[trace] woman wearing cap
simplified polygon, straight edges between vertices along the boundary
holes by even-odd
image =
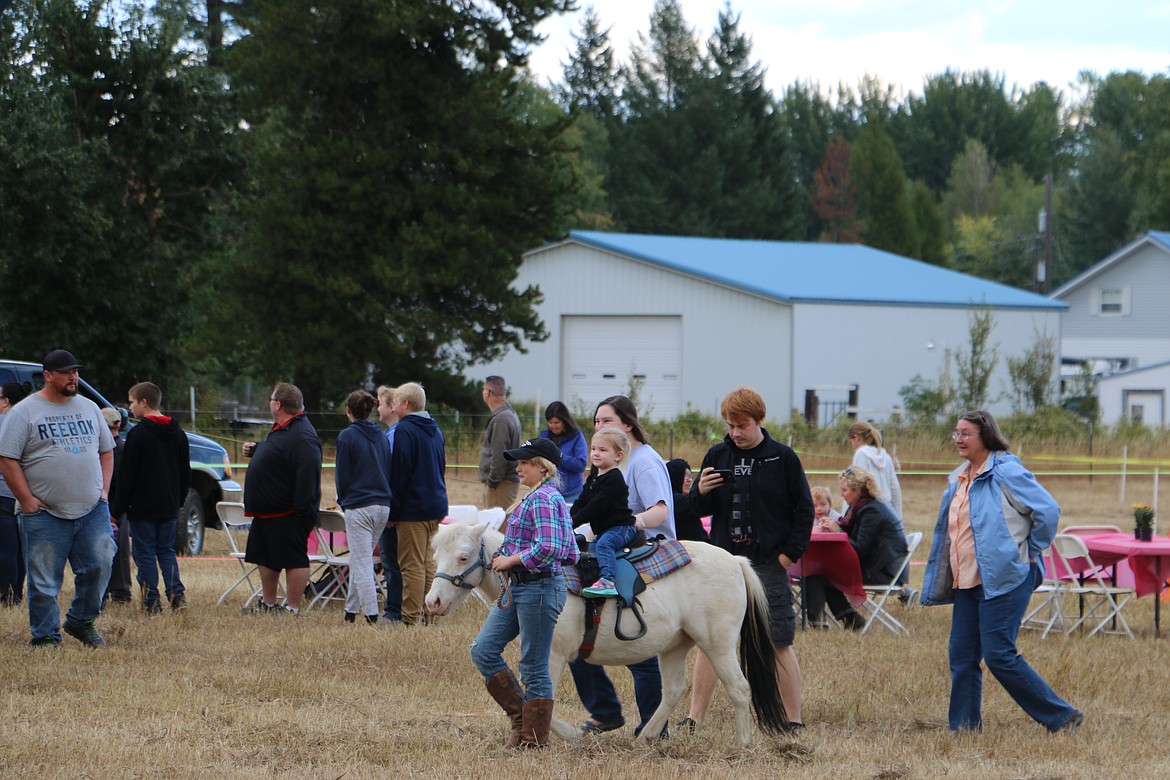
[[[13,606],[20,604],[23,597],[23,586],[25,571],[21,537],[15,511],[15,496],[0,474],[0,605]],[[28,391],[19,382],[5,382],[0,390],[0,429],[3,425],[3,417],[16,404],[28,395]]]
[[[487,690],[510,718],[512,729],[505,746],[542,747],[547,744],[553,709],[553,694],[548,662],[554,629],[568,595],[561,573],[562,563],[577,563],[578,551],[568,508],[555,483],[561,456],[558,446],[548,439],[536,438],[504,453],[505,458],[516,462],[516,472],[530,492],[513,507],[506,523],[504,539],[490,567],[506,579],[505,590],[470,647],[473,662],[484,677]],[[524,683],[523,690],[502,657],[504,647],[519,635],[521,641],[520,676]]]

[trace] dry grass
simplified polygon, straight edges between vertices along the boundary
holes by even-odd
[[[730,748],[731,710],[720,691],[705,727],[695,737],[679,733],[662,745],[641,746],[626,731],[572,744],[557,742],[544,754],[508,752],[500,747],[506,721],[486,694],[465,648],[483,620],[484,608],[472,601],[436,627],[382,631],[341,624],[337,608],[293,619],[241,615],[242,596],[218,609],[213,603],[239,570],[234,562],[215,559],[225,546],[220,532],[210,532],[208,557],[181,562],[191,604],[189,611],[152,619],[131,608],[114,608],[98,622],[112,646],[96,653],[69,639],[57,651],[28,650],[25,610],[0,610],[3,702],[0,706],[0,775],[7,777],[302,777],[306,778],[443,777],[702,778],[796,776],[803,778],[1080,778],[1110,772],[1145,778],[1170,775],[1165,714],[1170,708],[1165,666],[1167,640],[1152,639],[1152,600],[1143,598],[1128,611],[1140,639],[1048,639],[1025,633],[1021,649],[1057,690],[1087,712],[1087,721],[1075,738],[1052,738],[1024,715],[989,676],[985,686],[985,733],[955,738],[946,731],[948,608],[917,609],[904,614],[914,637],[902,640],[885,632],[859,637],[840,632],[799,634],[796,647],[804,672],[806,729],[797,739],[762,737],[746,751]],[[1129,521],[1112,480],[1089,484],[1066,479],[1050,481],[1070,521]],[[929,532],[941,484],[937,477],[906,484],[909,527]],[[586,715],[567,679],[557,694],[559,714],[576,723]],[[452,480],[452,502],[474,503],[479,484]],[[617,669],[613,675],[630,716],[634,702],[629,674]],[[681,704],[671,721],[686,714]]]

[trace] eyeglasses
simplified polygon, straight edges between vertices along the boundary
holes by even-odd
[[[967,440],[978,434],[976,432],[966,431],[953,431],[950,438],[954,441]]]

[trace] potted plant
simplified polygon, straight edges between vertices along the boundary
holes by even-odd
[[[1143,541],[1151,541],[1153,532],[1153,524],[1155,515],[1154,511],[1150,506],[1141,504],[1134,504],[1132,507],[1134,513],[1135,527],[1134,529],[1135,539]]]

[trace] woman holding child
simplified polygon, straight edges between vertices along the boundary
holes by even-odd
[[[822,526],[832,526],[845,532],[860,561],[863,580],[866,584],[888,584],[897,573],[908,551],[907,543],[900,524],[888,504],[882,501],[883,494],[874,475],[863,469],[851,466],[842,472],[839,479],[840,492],[849,510],[838,520],[826,519]],[[826,601],[836,620],[852,630],[861,630],[865,623],[842,592],[830,585],[824,576],[814,575],[805,578],[803,585],[805,604],[814,627],[824,627],[820,622]]]
[[[647,536],[661,535],[671,539],[675,538],[673,494],[665,462],[649,443],[649,437],[639,422],[636,409],[630,399],[624,396],[610,396],[597,405],[594,420],[595,431],[613,427],[624,432],[629,440],[630,452],[624,471],[628,492],[628,509],[634,514],[636,528],[645,530]],[[582,733],[598,733],[621,728],[625,721],[616,691],[604,668],[584,661],[572,661],[569,666],[580,697],[590,716],[581,726]],[[635,694],[640,720],[635,736],[661,703],[662,683],[657,657],[627,666],[633,676]]]

